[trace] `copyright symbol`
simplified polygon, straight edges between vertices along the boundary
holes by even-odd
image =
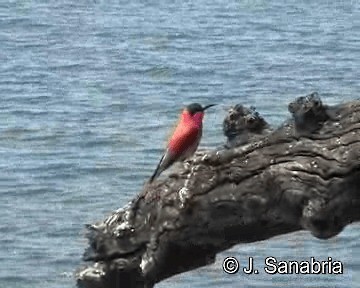
[[[223,270],[228,274],[234,274],[238,272],[239,270],[239,263],[237,259],[233,257],[228,257],[224,259],[223,264]]]

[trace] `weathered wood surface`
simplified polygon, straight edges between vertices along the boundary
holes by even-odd
[[[333,107],[324,106],[315,92],[307,97],[300,97],[288,105],[293,118],[274,131],[270,130],[269,126],[254,109],[248,109],[239,105],[231,108],[224,122],[224,133],[229,138],[225,148],[196,156],[185,164],[183,168],[166,178],[145,186],[143,190],[131,204],[116,212],[106,220],[88,227],[89,247],[84,256],[85,260],[93,261],[92,265],[80,269],[76,274],[79,287],[99,287],[104,288],[119,287],[152,287],[162,280],[176,274],[194,269],[214,262],[216,254],[236,244],[252,242],[303,229],[310,231],[316,237],[324,239],[337,235],[349,222],[360,221],[360,99]]]

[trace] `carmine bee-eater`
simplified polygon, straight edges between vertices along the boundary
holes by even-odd
[[[175,161],[182,161],[194,154],[199,144],[202,134],[202,123],[204,115],[204,111],[210,107],[214,106],[215,104],[208,105],[204,107],[197,103],[194,103],[187,106],[186,107],[181,114],[179,122],[173,134],[169,140],[167,147],[164,154],[161,159],[155,171],[151,177],[149,181],[150,183],[157,177],[165,170],[172,165]]]

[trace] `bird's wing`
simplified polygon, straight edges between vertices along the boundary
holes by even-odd
[[[198,128],[194,126],[178,126],[170,140],[168,145],[168,149],[173,153],[176,155],[182,156],[186,156],[188,150],[193,150],[194,146],[195,143],[196,147],[199,142],[199,135],[201,135],[201,129]],[[183,157],[180,157],[180,159],[183,159]]]
[[[188,155],[187,151],[194,153],[199,142],[198,135],[199,137],[199,129],[195,127],[186,127],[186,129],[178,126],[170,140],[168,144],[168,148],[166,150],[149,181],[150,183],[157,177],[165,170],[172,165],[175,161],[182,160],[190,155]],[[193,146],[196,145],[196,147]]]

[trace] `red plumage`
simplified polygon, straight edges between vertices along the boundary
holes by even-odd
[[[168,143],[167,148],[158,165],[154,173],[150,179],[150,183],[157,177],[165,170],[169,167],[175,162],[184,160],[194,154],[199,144],[202,134],[202,122],[204,114],[204,110],[214,105],[209,105],[203,108],[199,104],[195,103],[190,105],[183,111],[181,115],[180,120],[171,137]]]
[[[201,137],[202,127],[202,122],[196,121],[190,114],[186,109],[182,114],[180,121],[177,126],[175,130],[168,143],[168,149],[176,155],[182,155],[192,151],[186,151],[192,148],[196,144],[195,151]],[[203,114],[202,112],[198,112],[199,114]]]

